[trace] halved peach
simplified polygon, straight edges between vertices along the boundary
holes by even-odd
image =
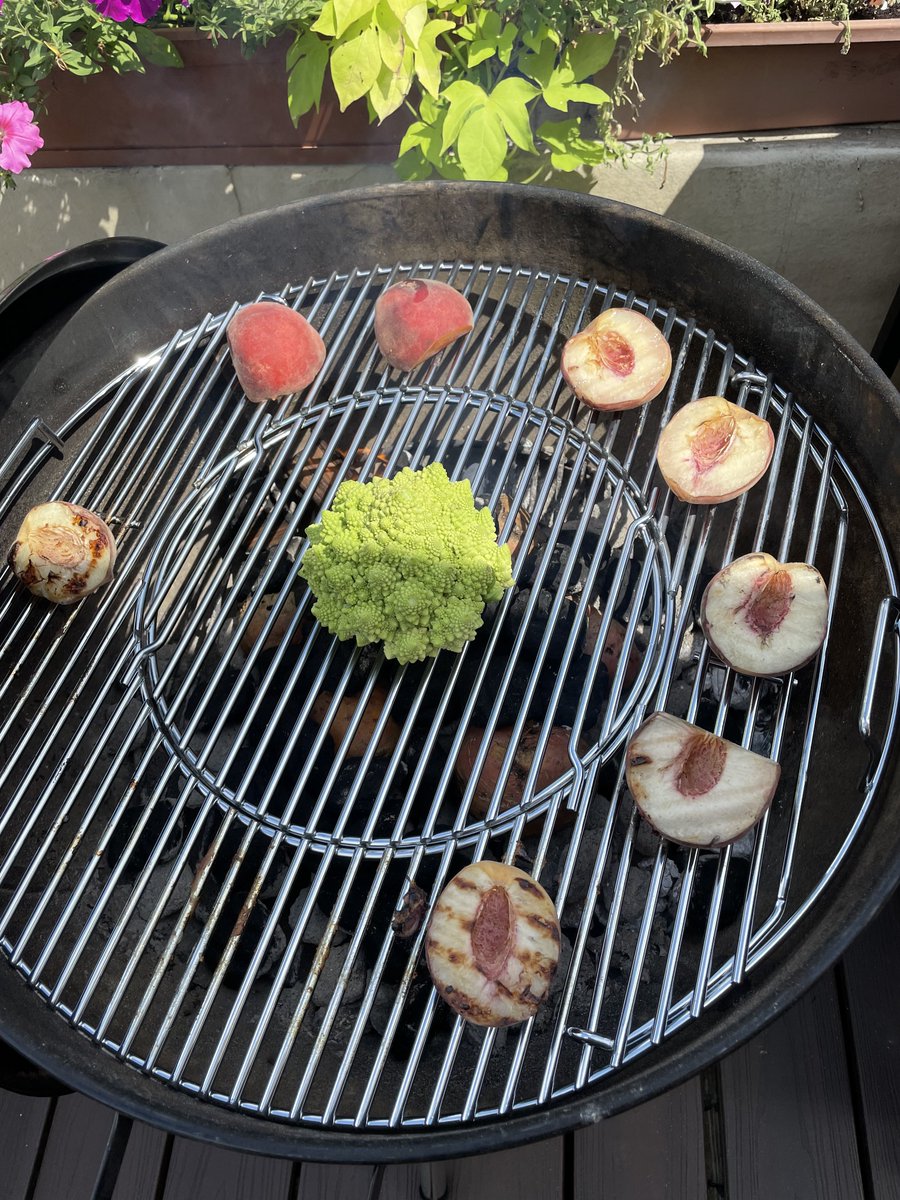
[[[326,353],[322,338],[303,316],[290,307],[274,301],[263,301],[242,307],[229,322],[226,333],[237,377],[247,399],[256,403],[299,392],[311,383],[322,367]]]
[[[434,280],[411,279],[393,285],[380,294],[374,306],[374,331],[379,348],[390,365],[404,371],[410,371],[460,337],[472,330],[474,317],[468,300],[448,284]]]
[[[667,713],[658,712],[649,717],[634,734],[626,750],[626,778],[628,787],[642,816],[662,836],[685,846],[716,847],[735,841],[757,823],[771,803],[781,776],[779,764]]]
[[[516,867],[491,861],[468,864],[446,885],[435,904],[425,938],[426,964],[438,993],[455,1012],[469,1022],[480,1026],[497,1027],[517,1024],[530,1018],[548,996],[559,958],[561,939],[558,914],[551,898],[538,882]]]
[[[662,432],[657,449],[657,461],[661,472],[670,489],[679,499],[698,504],[713,504],[735,498],[757,483],[768,468],[774,449],[774,434],[767,421],[719,396],[709,396],[689,403],[675,413]]]
[[[643,405],[661,392],[671,374],[671,352],[668,342],[651,320],[633,309],[611,308],[602,313],[582,330],[567,341],[562,352],[561,370],[566,382],[579,399],[594,409],[607,411],[620,411]]]
[[[778,674],[794,670],[808,663],[818,652],[824,640],[827,625],[828,597],[825,582],[816,568],[808,563],[782,563],[767,553],[750,553],[735,560],[717,573],[709,583],[702,598],[700,611],[702,627],[712,649],[725,664],[750,676]]]

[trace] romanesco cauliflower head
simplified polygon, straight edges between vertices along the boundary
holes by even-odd
[[[322,513],[320,521],[305,530],[310,543],[299,571],[316,598],[312,611],[321,624],[342,640],[355,637],[359,646],[382,640],[386,657],[405,663],[436,655],[442,649],[459,651],[480,629],[485,603],[498,600],[512,583],[510,548],[497,545],[494,521],[488,508],[476,509],[469,480],[452,483],[440,463],[416,471],[406,468],[392,479],[376,478],[364,484],[348,480],[339,487],[330,509]]]

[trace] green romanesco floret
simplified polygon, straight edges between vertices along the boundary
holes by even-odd
[[[480,629],[485,603],[498,600],[512,583],[510,548],[497,545],[495,523],[489,510],[476,508],[469,480],[452,483],[440,463],[418,470],[404,469],[392,479],[376,478],[364,484],[348,480],[337,489],[331,508],[321,514],[320,521],[305,530],[310,543],[299,571],[317,599],[312,611],[321,624],[343,641],[355,637],[359,646],[382,640],[385,655],[402,663],[417,661],[446,649],[458,652]]]

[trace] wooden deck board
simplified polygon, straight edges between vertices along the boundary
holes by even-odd
[[[20,1096],[11,1092],[0,1091],[0,1159],[3,1175],[3,1196],[8,1200],[25,1200],[39,1150],[44,1127],[53,1106],[49,1099]]]
[[[847,1004],[843,1022],[833,973],[773,1025],[722,1061],[718,1069],[718,1106],[724,1133],[726,1200],[755,1200],[762,1195],[801,1200],[900,1200],[900,1018],[895,997],[900,993],[900,897],[850,950],[841,969]],[[601,1197],[617,1200],[696,1200],[708,1194],[701,1081],[699,1077],[635,1109],[568,1137],[551,1139],[518,1149],[428,1166],[391,1166],[384,1171],[380,1200],[419,1200],[422,1184],[436,1200],[509,1200],[591,1200]],[[374,1168],[303,1164],[242,1154],[168,1135],[136,1122],[123,1163],[113,1200],[369,1200]],[[4,1164],[1,1200],[89,1200],[112,1124],[111,1111],[77,1094],[52,1101],[0,1092],[0,1159]]]
[[[448,1162],[446,1166],[449,1197],[453,1200],[521,1200],[525,1197],[539,1197],[543,1200],[563,1200],[563,1137],[557,1137],[515,1149]]]
[[[614,1200],[696,1200],[706,1193],[703,1120],[700,1081],[697,1076],[684,1084],[627,1112],[575,1133],[574,1200],[593,1200],[597,1197],[608,1197]]]
[[[375,1168],[370,1166],[350,1166],[315,1164],[304,1164],[300,1174],[299,1188],[295,1200],[369,1200]],[[387,1166],[382,1180],[379,1200],[419,1200],[418,1179],[418,1168],[414,1166]]]
[[[277,1200],[290,1200],[292,1164],[286,1160],[254,1156],[176,1137],[173,1146],[163,1193],[163,1200]]]
[[[442,1193],[450,1200],[521,1200],[532,1197],[542,1200],[563,1200],[563,1138],[559,1137],[516,1149],[440,1163],[405,1166],[389,1166],[384,1173],[379,1200],[419,1200],[423,1196],[441,1200]],[[302,1168],[297,1200],[368,1200],[374,1168],[365,1167],[306,1164]]]
[[[57,1102],[34,1190],[34,1200],[84,1200],[91,1196],[100,1169],[114,1117],[112,1110],[79,1094],[62,1096]]]
[[[896,894],[879,917],[864,932],[844,958],[842,973],[849,1009],[865,1135],[865,1158],[873,1195],[880,1200],[898,1200],[900,1194],[900,1003],[900,894]]]
[[[166,1166],[166,1149],[170,1140],[164,1132],[140,1122],[135,1122],[133,1126],[116,1184],[112,1200],[156,1200],[160,1178],[164,1174]]]
[[[755,1200],[766,1196],[804,1200],[859,1200],[863,1195],[852,1100],[834,976],[831,972],[781,1018],[721,1062],[721,1092],[729,1200]]]

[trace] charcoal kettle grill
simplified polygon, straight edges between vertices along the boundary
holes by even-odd
[[[0,518],[7,543],[30,505],[57,496],[97,509],[113,527],[121,549],[114,583],[73,608],[50,608],[0,576],[0,988],[3,1037],[67,1082],[122,1111],[182,1133],[274,1155],[361,1162],[436,1158],[525,1142],[626,1108],[708,1064],[784,1009],[836,958],[889,894],[900,872],[900,801],[894,781],[898,700],[898,393],[843,330],[784,280],[741,254],[654,215],[588,197],[503,185],[423,184],[351,192],[244,218],[142,260],[97,291],[61,329],[7,413]],[[464,652],[398,668],[373,649],[339,643],[314,622],[299,570],[306,529],[345,478],[365,479],[439,461],[500,518],[517,580]],[[564,950],[551,998],[528,1024],[508,1031],[474,1030],[450,1014],[430,985],[422,956],[426,909],[459,866],[483,856],[517,863],[545,884],[560,910]],[[772,809],[746,839],[714,853],[661,842],[637,817],[623,783],[623,745],[643,716],[661,707],[781,761],[784,777]],[[698,630],[697,608],[705,581],[727,560],[755,549],[816,563],[829,585],[829,632],[820,657],[795,674],[751,681],[716,661]],[[675,501],[655,468],[655,443],[670,414],[690,399],[716,392],[768,418],[776,435],[773,465],[742,499],[704,509]],[[640,410],[609,417],[579,406],[559,376],[562,343],[607,306],[643,311],[671,342],[674,372],[662,395]],[[318,380],[300,397],[253,407],[240,394],[224,335],[235,308],[264,295],[301,310],[321,332],[329,353]],[[388,370],[373,341],[372,305],[385,286],[410,277],[443,279],[468,295],[476,317],[472,334],[408,376]],[[499,737],[499,775],[486,806],[475,804],[476,781]],[[461,770],[461,749],[475,729],[476,760]],[[548,774],[541,761],[561,736],[565,750]]]

